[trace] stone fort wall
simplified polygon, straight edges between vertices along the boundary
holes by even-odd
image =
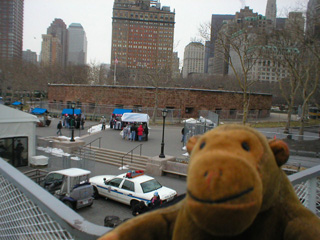
[[[122,86],[103,86],[81,85],[51,84],[48,87],[48,98],[49,102],[57,102],[66,103],[75,101],[84,104],[97,104],[128,108],[154,108],[157,96],[158,108],[181,109],[181,118],[199,117],[199,110],[205,110],[227,112],[242,111],[243,93],[237,92],[218,90],[175,88],[166,88]],[[254,110],[259,111],[259,117],[269,117],[272,101],[272,95],[268,94],[251,93],[249,110]]]

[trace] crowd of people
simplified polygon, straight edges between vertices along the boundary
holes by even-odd
[[[147,123],[125,123],[123,129],[123,131],[122,138],[131,141],[147,141],[148,139],[149,130],[148,129]]]
[[[60,119],[61,119],[57,125],[57,132],[56,134],[61,136],[62,134],[62,129],[64,128],[68,128],[70,129],[73,125],[75,129],[80,129],[80,127],[83,131],[85,122],[85,116],[81,115],[82,114],[76,115],[74,115],[74,119],[71,114],[66,114],[62,115]]]
[[[85,117],[80,114],[79,115],[75,115],[74,118],[69,114],[66,114],[62,115],[60,119],[61,119],[62,123],[62,127],[67,128],[71,128],[73,126],[77,129],[79,129],[81,126],[81,129],[84,129]],[[74,124],[73,122],[74,120]]]

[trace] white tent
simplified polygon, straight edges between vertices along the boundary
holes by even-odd
[[[121,118],[122,121],[125,122],[147,122],[148,126],[149,124],[149,119],[150,119],[148,115],[149,114],[137,113],[124,113]]]
[[[30,160],[32,156],[36,154],[35,150],[36,148],[36,123],[39,121],[37,117],[31,114],[5,106],[0,103],[0,139],[17,138],[26,137],[27,141],[28,159]],[[23,147],[26,148],[26,146]]]

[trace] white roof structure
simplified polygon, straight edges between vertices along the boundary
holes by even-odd
[[[0,104],[0,113],[1,111],[0,118],[0,123],[12,123],[31,122],[39,122],[38,118],[34,115],[9,107],[8,107],[4,105]]]
[[[81,176],[86,175],[91,173],[90,171],[78,168],[68,168],[70,169],[66,169],[50,172],[53,173],[58,173],[62,175],[73,177]]]
[[[35,156],[36,152],[36,124],[40,120],[34,115],[0,104],[0,138],[27,137],[28,141],[28,158],[30,162],[31,156]]]
[[[124,113],[121,118],[123,122],[145,122],[149,123],[149,119],[150,119],[148,115],[149,114],[137,113]]]

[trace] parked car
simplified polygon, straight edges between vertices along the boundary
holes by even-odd
[[[78,209],[84,207],[93,205],[93,186],[90,185],[89,180],[90,174],[91,172],[87,170],[76,168],[70,168],[66,169],[57,171],[53,171],[47,174],[42,184],[43,187],[56,197],[62,201],[72,209]]]
[[[130,171],[127,173],[121,174],[117,176],[113,175],[102,175],[93,177],[89,180],[94,190],[94,196],[97,197],[102,196],[131,206],[132,208],[141,201],[144,201],[147,206],[156,191],[159,195],[162,202],[168,202],[174,199],[177,195],[176,191],[167,187],[161,185],[157,180],[150,176],[145,175],[143,171]]]

